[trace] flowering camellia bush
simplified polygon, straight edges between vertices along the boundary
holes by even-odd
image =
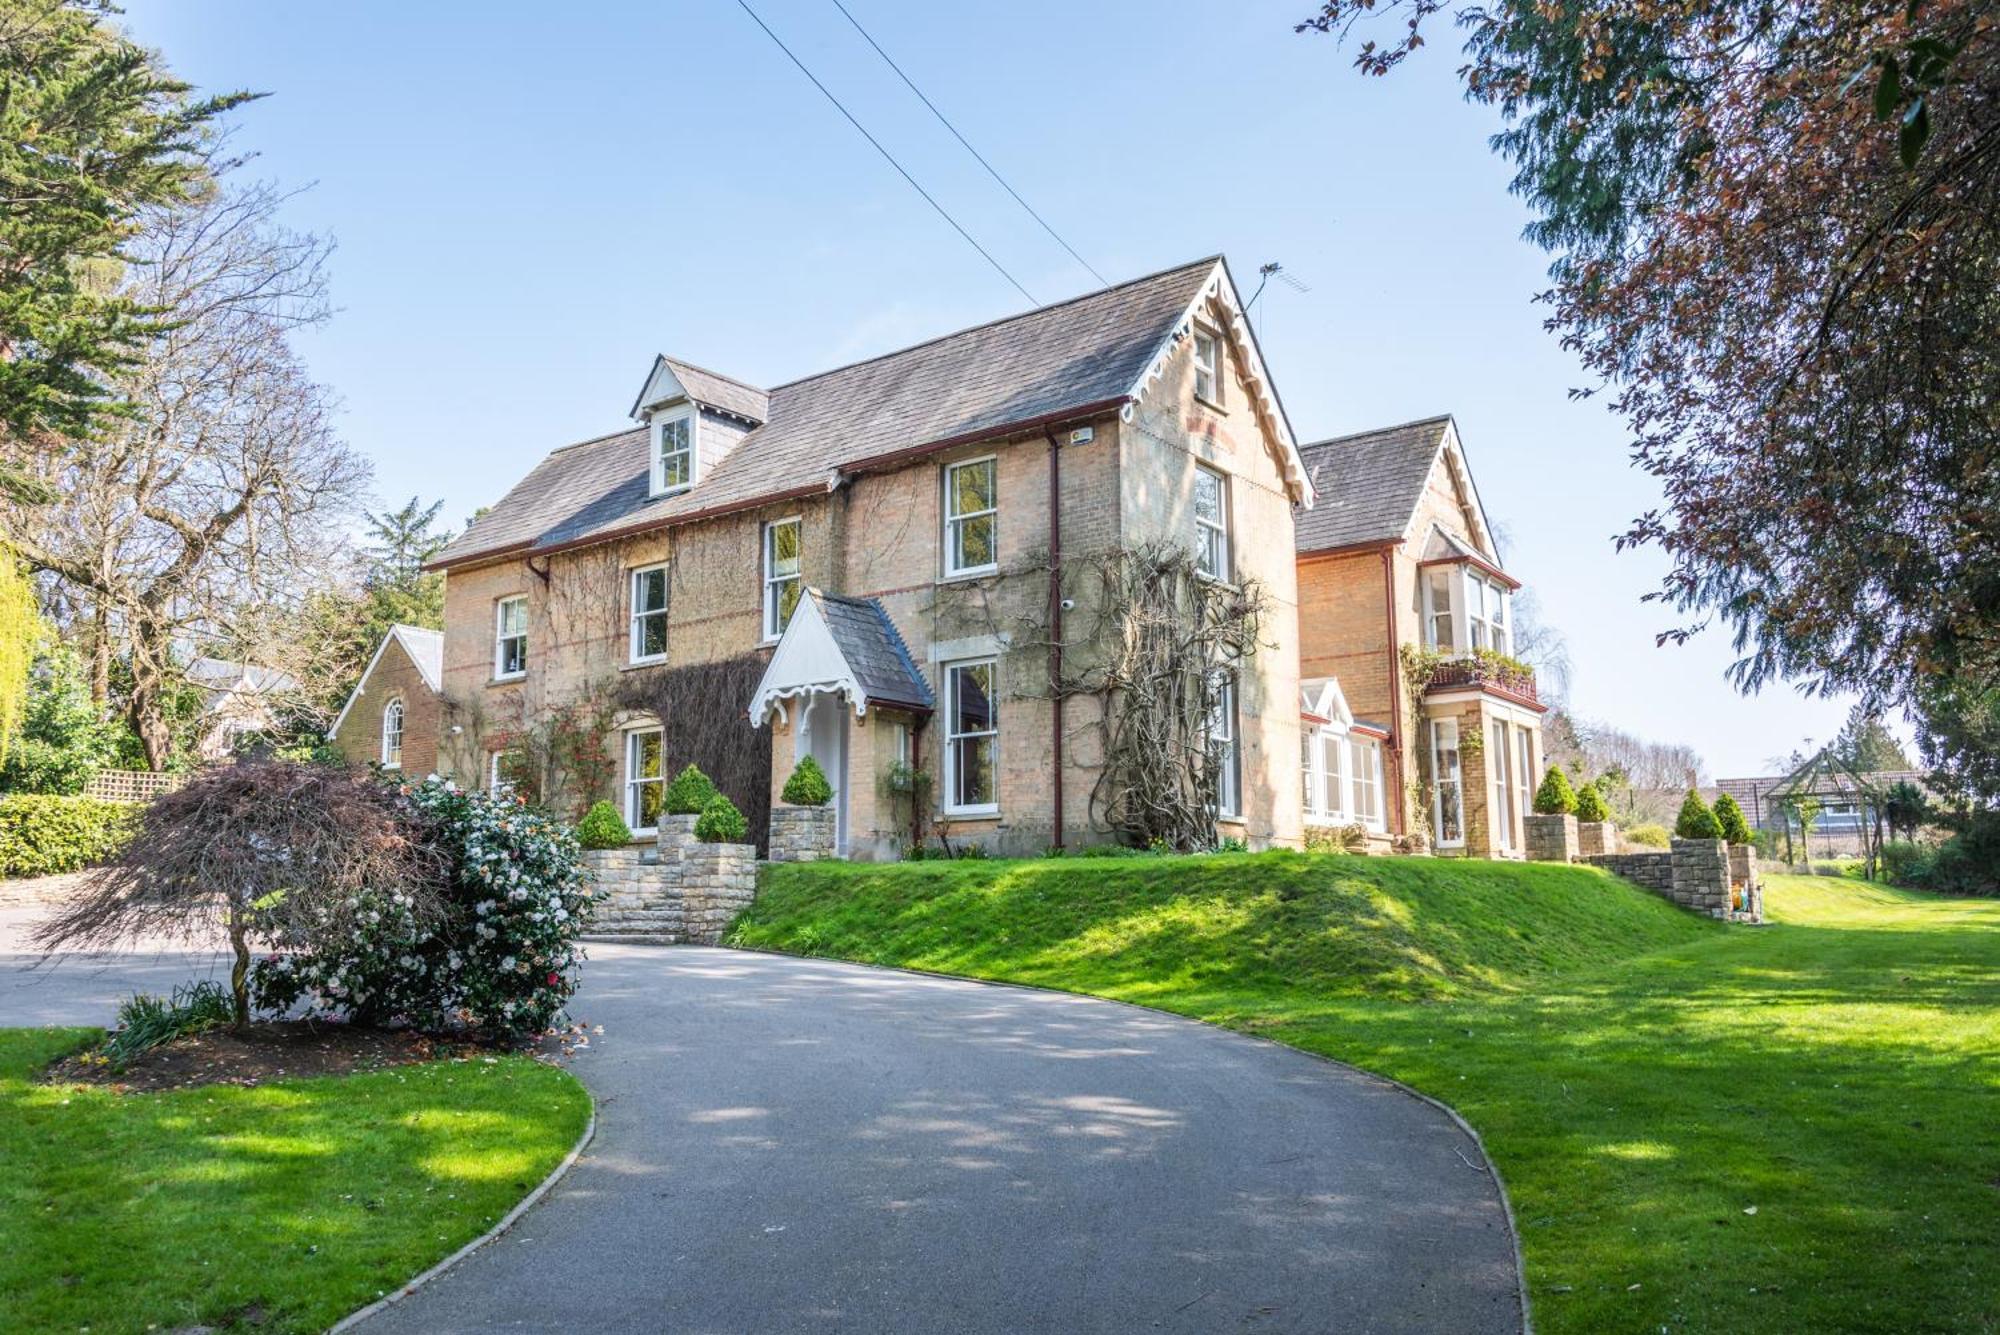
[[[329,1011],[363,1023],[405,1022],[429,1031],[472,1027],[515,1039],[547,1030],[574,992],[582,953],[576,939],[584,928],[592,892],[577,838],[563,825],[507,796],[492,796],[434,776],[402,789],[417,824],[446,867],[442,916],[421,918],[412,896],[399,890],[372,891],[350,903],[351,928],[305,952],[267,957],[254,968],[254,987],[261,1008],[283,1012],[307,997]]]

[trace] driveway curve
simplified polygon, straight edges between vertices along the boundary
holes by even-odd
[[[704,948],[596,945],[573,1013],[605,1031],[573,1066],[598,1099],[597,1136],[567,1177],[503,1237],[357,1328],[372,1335],[473,1331],[903,1332],[1521,1331],[1514,1244],[1501,1195],[1475,1143],[1445,1112],[1382,1081],[1287,1048],[1163,1014],[1100,1000],[828,962]],[[21,1016],[19,993],[0,996],[0,1024],[103,1019],[95,1014]]]

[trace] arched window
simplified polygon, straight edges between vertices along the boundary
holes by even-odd
[[[381,762],[384,767],[393,769],[401,767],[405,708],[403,701],[398,698],[390,701],[383,711],[382,722]]]

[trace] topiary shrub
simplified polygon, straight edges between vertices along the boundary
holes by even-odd
[[[669,783],[663,796],[663,810],[670,815],[700,815],[712,801],[719,793],[712,781],[695,765],[689,764]]]
[[[1611,814],[1600,787],[1594,782],[1583,785],[1577,792],[1575,814],[1580,822],[1598,823],[1610,820]]]
[[[1536,814],[1551,815],[1571,814],[1577,810],[1577,797],[1565,774],[1559,766],[1550,766],[1533,799],[1533,808]]]
[[[89,797],[19,794],[0,798],[0,876],[32,876],[71,872],[109,860],[131,839],[139,808],[131,804],[106,801]]]
[[[1723,837],[1722,827],[1715,813],[1694,789],[1690,787],[1678,814],[1674,833],[1677,837],[1685,839],[1718,839]]]
[[[747,820],[728,798],[717,792],[700,812],[694,827],[694,836],[698,841],[713,843],[743,843],[747,832]]]
[[[591,806],[576,828],[577,839],[583,848],[597,850],[621,848],[633,841],[631,831],[614,805],[609,800],[599,800]]]
[[[1670,847],[1670,834],[1665,827],[1655,824],[1643,824],[1623,830],[1623,837],[1627,842],[1644,847],[1659,849],[1666,849]]]
[[[1724,792],[1719,795],[1713,808],[1713,813],[1723,838],[1733,845],[1748,845],[1752,843],[1753,836],[1742,808],[1731,794]]]
[[[832,800],[832,788],[824,772],[812,756],[808,755],[800,760],[781,791],[782,801],[795,806],[812,807],[824,806]]]

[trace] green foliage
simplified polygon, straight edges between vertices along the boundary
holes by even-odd
[[[1247,841],[1239,837],[1230,836],[1221,838],[1213,851],[1217,853],[1246,853],[1248,849]]]
[[[1533,808],[1537,814],[1551,815],[1572,814],[1578,810],[1578,798],[1563,770],[1558,766],[1551,765],[1547,770],[1544,779],[1534,795]]]
[[[703,771],[693,764],[689,764],[679,772],[668,785],[663,796],[663,808],[667,815],[701,815],[714,798],[719,795],[715,786]]]
[[[1685,839],[1718,839],[1723,837],[1723,830],[1714,810],[1703,800],[1695,789],[1690,787],[1676,818],[1675,836]]]
[[[0,876],[32,876],[72,872],[114,857],[131,837],[137,811],[132,805],[78,796],[16,794],[0,798]]]
[[[1950,894],[2000,896],[2000,811],[1975,811],[1958,818],[1956,831],[1937,848],[1928,865],[1912,871],[1913,880],[1923,888]]]
[[[600,799],[591,806],[576,828],[576,834],[582,848],[595,850],[622,848],[632,843],[632,833],[614,804],[607,800]]]
[[[31,687],[31,671],[36,652],[46,633],[35,588],[5,543],[0,543],[0,762],[7,759],[22,722]]]
[[[1907,780],[1900,780],[1889,787],[1883,795],[1882,807],[1884,818],[1892,833],[1900,835],[1905,839],[1912,839],[1919,828],[1931,818],[1930,803],[1922,788]]]
[[[694,827],[694,836],[698,841],[714,843],[745,843],[748,827],[747,820],[727,797],[716,792],[708,801],[700,813]]]
[[[42,1084],[44,1068],[98,1039],[96,1030],[0,1029],[0,1121],[9,1139],[0,1161],[0,1200],[51,1199],[37,1183],[63,1182],[64,1198],[117,1207],[37,1210],[33,1228],[13,1225],[21,1210],[10,1204],[7,1247],[0,1257],[0,1331],[143,1331],[146,1326],[271,1334],[325,1330],[405,1277],[420,1273],[484,1232],[565,1157],[589,1120],[590,1097],[567,1071],[529,1056],[497,1054],[493,1060],[442,1060],[329,1078],[272,1080],[250,1087],[224,1083],[157,1093],[127,1093],[98,1084]]]
[[[1921,886],[1932,870],[1935,858],[1934,850],[1909,840],[1891,840],[1885,842],[1880,849],[1880,860],[1884,875],[1893,884],[1904,886]]]
[[[81,437],[117,406],[107,386],[113,373],[132,363],[145,340],[165,327],[162,316],[116,291],[123,250],[144,207],[189,201],[211,180],[204,153],[212,120],[247,97],[246,93],[191,101],[188,85],[172,78],[145,49],[125,39],[106,18],[108,7],[78,3],[9,6],[0,28],[0,174],[8,202],[0,217],[0,332],[0,434],[26,441]],[[10,466],[0,488],[21,499],[43,498]]]
[[[1607,821],[1612,817],[1600,785],[1594,781],[1583,785],[1576,793],[1576,814],[1579,822],[1596,823]]]
[[[810,754],[800,759],[781,791],[782,801],[795,806],[814,807],[825,806],[833,797],[832,788],[823,770]]]
[[[61,646],[42,655],[35,665],[17,739],[0,764],[0,792],[75,795],[81,793],[91,777],[113,757],[120,729],[104,721],[91,697],[75,652]]]
[[[211,1031],[231,1024],[235,1014],[232,996],[220,981],[211,979],[175,986],[169,999],[138,992],[118,1007],[118,1028],[110,1034],[101,1050],[120,1071],[134,1057],[157,1046],[179,1038]]]
[[[1664,826],[1648,823],[1630,827],[1622,831],[1622,836],[1626,841],[1639,846],[1664,850],[1670,847],[1671,834]]]
[[[1731,794],[1722,792],[1713,807],[1713,813],[1723,838],[1733,845],[1750,845],[1753,841],[1753,835],[1741,806]]]

